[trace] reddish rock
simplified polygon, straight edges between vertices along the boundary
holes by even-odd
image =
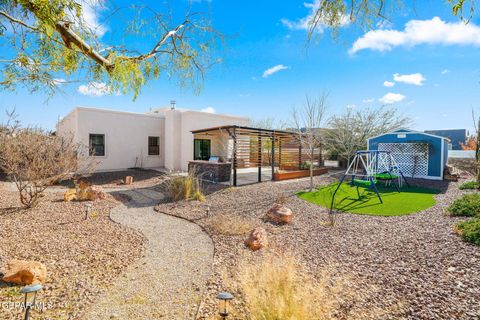
[[[39,262],[34,261],[16,260],[10,260],[2,271],[3,275],[2,281],[9,283],[13,283],[21,285],[25,285],[43,283],[46,281],[47,270],[45,265]]]
[[[98,186],[91,186],[87,191],[87,199],[91,201],[99,200],[107,198],[106,197],[106,193],[104,192],[102,187]]]
[[[257,227],[251,231],[248,237],[245,241],[245,245],[247,245],[251,250],[255,251],[267,246],[268,242],[267,233],[265,229],[260,227]]]
[[[133,176],[126,176],[125,179],[125,184],[128,185],[132,185],[133,183]]]
[[[275,204],[271,209],[269,209],[266,216],[269,221],[280,224],[289,224],[293,222],[294,215],[290,209],[282,205],[278,204]]]

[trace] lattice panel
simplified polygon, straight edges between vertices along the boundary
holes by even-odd
[[[422,176],[428,176],[428,159],[429,161],[428,152],[428,144],[422,143],[379,143],[378,150],[383,151],[388,151],[390,152],[405,176],[415,177]]]

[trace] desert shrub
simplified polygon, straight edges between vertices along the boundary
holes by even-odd
[[[459,189],[463,190],[468,189],[477,189],[479,188],[479,184],[475,181],[469,181],[462,183],[459,187]]]
[[[89,170],[94,163],[87,160],[86,153],[80,145],[74,143],[73,140],[60,137],[53,135],[46,131],[36,128],[18,128],[6,134],[0,135],[0,144],[2,148],[0,155],[0,167],[14,182],[19,193],[21,203],[26,207],[32,207],[36,206],[42,197],[45,190],[47,188],[57,181],[71,177],[76,172]]]
[[[456,225],[456,230],[462,238],[462,239],[466,241],[480,246],[480,218],[474,218],[467,221],[461,222]]]
[[[243,235],[254,229],[256,225],[252,219],[240,215],[232,214],[224,214],[226,213],[216,215],[208,219],[207,224],[217,233],[225,235]]]
[[[480,193],[474,193],[472,194],[467,194],[456,200],[448,207],[448,212],[453,216],[471,216],[480,215]]]
[[[171,198],[175,201],[185,200],[192,199],[200,201],[205,201],[205,197],[203,193],[202,188],[201,182],[196,173],[195,170],[190,170],[187,176],[178,176],[174,177],[169,181],[168,186],[168,191]]]
[[[247,315],[242,315],[238,318],[252,320],[272,320],[283,319],[287,320],[334,319],[375,319],[394,312],[392,307],[388,312],[379,307],[364,308],[364,297],[354,289],[353,280],[348,277],[336,276],[335,267],[326,267],[315,277],[308,273],[306,267],[295,258],[288,254],[277,255],[270,253],[258,264],[242,262],[239,278],[240,287],[245,303]],[[369,288],[372,293],[374,288]]]

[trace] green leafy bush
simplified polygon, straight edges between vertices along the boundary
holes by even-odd
[[[448,208],[450,215],[455,216],[473,216],[480,215],[480,193],[474,193],[472,194],[468,194],[464,195],[460,198],[454,201]]]
[[[475,181],[469,181],[465,182],[459,186],[459,189],[463,190],[466,189],[477,189],[479,188],[479,184]]]
[[[480,245],[480,218],[474,218],[467,221],[461,222],[456,225],[456,230],[465,242],[466,241],[472,243],[476,245]]]

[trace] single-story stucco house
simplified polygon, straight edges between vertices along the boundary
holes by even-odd
[[[224,154],[227,147],[223,144],[212,141],[213,136],[203,140],[201,135],[193,135],[192,131],[205,128],[230,125],[245,126],[250,125],[250,120],[245,117],[178,109],[174,105],[166,108],[152,109],[145,113],[137,113],[94,108],[76,107],[58,123],[56,132],[58,136],[72,137],[74,141],[88,147],[90,156],[95,157],[98,161],[95,171],[102,171],[121,170],[134,167],[151,168],[163,168],[174,171],[186,171],[188,167],[188,162],[195,159],[201,159],[206,155]]]

